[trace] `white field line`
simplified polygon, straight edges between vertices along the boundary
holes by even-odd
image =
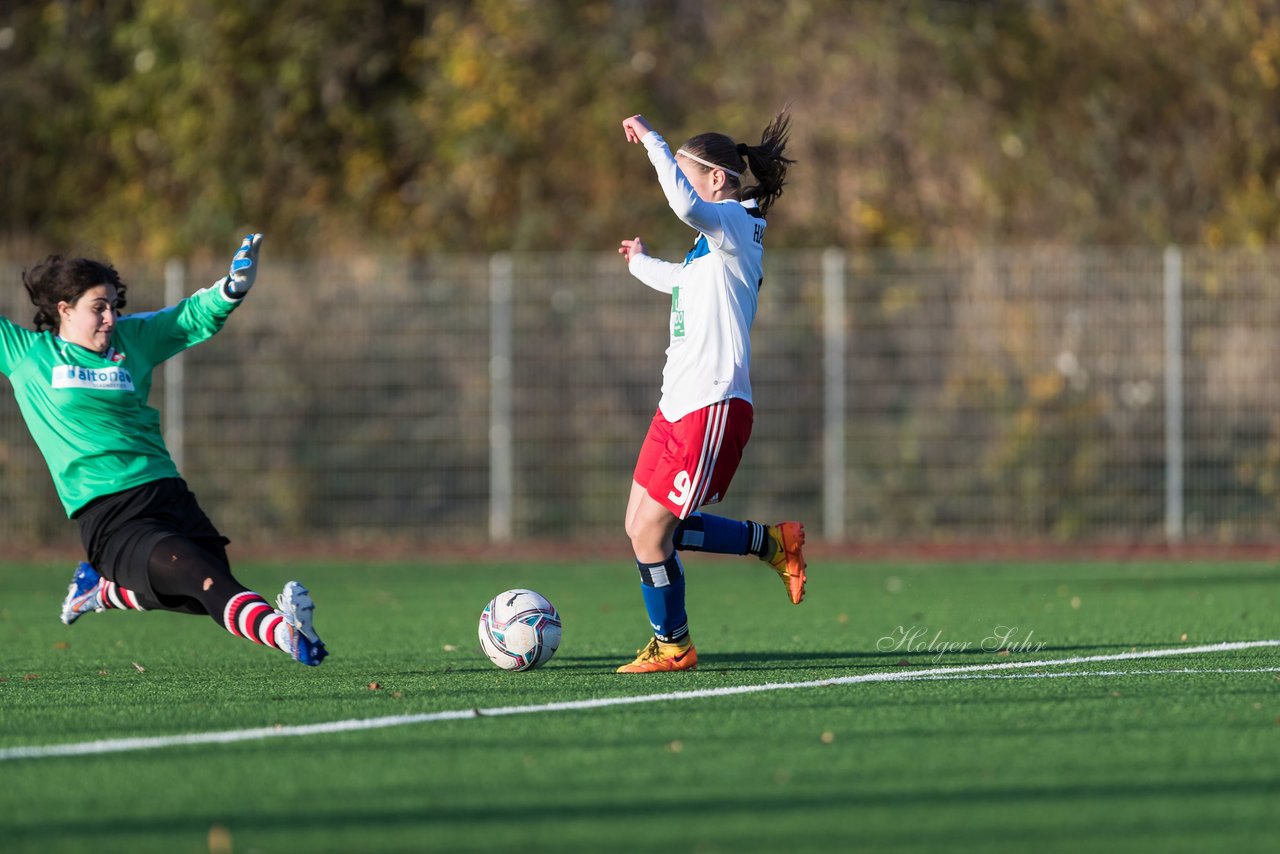
[[[906,681],[932,681],[1032,679],[1129,676],[1190,674],[1198,675],[1215,674],[1280,673],[1280,666],[1269,668],[1227,668],[1207,669],[1187,668],[1167,669],[1070,671],[1051,673],[979,674],[932,675],[912,677]]]
[[[445,721],[564,711],[589,710],[616,706],[644,704],[876,682],[915,681],[948,678],[975,678],[968,674],[1021,669],[1034,669],[1092,663],[1159,658],[1280,646],[1280,640],[1259,640],[1044,660],[1032,660],[880,672],[799,682],[768,683],[653,694],[604,698],[533,705],[467,709],[295,725],[160,736],[101,740],[85,742],[0,749],[0,761],[124,752],[179,746],[228,743],[273,738],[328,734],[377,729]],[[1078,671],[1076,676],[1137,675],[1131,671]],[[1211,671],[1187,670],[1192,673],[1215,672]],[[1026,674],[1043,677],[1051,674]],[[1267,669],[1249,672],[1273,672]]]

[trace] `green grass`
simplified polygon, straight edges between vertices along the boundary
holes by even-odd
[[[1280,841],[1280,673],[1210,673],[1206,671],[1280,667],[1280,648],[1045,668],[1039,672],[1197,669],[1197,673],[864,683],[590,709],[456,720],[347,733],[0,763],[0,850],[15,851],[790,851],[1165,851],[1260,850]],[[107,612],[64,628],[55,617],[70,565],[0,566],[0,749],[736,686],[1280,638],[1280,571],[1264,564],[873,564],[812,567],[808,602],[790,607],[781,585],[756,562],[689,556],[689,610],[702,662],[697,672],[625,678],[610,672],[645,640],[647,629],[634,572],[623,560],[568,565],[240,565],[240,580],[270,593],[296,574],[318,599],[317,625],[334,655],[321,669],[302,668],[276,653],[227,636],[205,617]],[[497,671],[477,652],[476,620],[487,598],[514,585],[543,591],[563,612],[566,638],[556,658],[542,670],[517,675]],[[1003,625],[1026,650],[1004,655],[981,648]],[[911,630],[945,652],[884,648]]]

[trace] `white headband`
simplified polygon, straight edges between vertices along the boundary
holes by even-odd
[[[741,179],[741,173],[720,165],[709,162],[681,148],[677,150],[677,155],[682,155],[693,161],[712,169],[720,169],[728,174]]]

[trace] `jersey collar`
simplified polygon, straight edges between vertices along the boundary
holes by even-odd
[[[105,353],[91,350],[90,349],[74,343],[55,335],[55,340],[60,351],[65,359],[70,359],[67,348],[73,346],[84,351],[98,356],[112,362],[117,362],[123,359],[123,354],[118,354],[114,346],[109,346]]]

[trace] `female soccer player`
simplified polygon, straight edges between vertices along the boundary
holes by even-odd
[[[727,491],[751,432],[753,416],[750,380],[750,334],[762,280],[762,243],[768,210],[781,194],[791,160],[784,156],[791,121],[787,112],[776,115],[754,147],[717,133],[698,134],[687,141],[673,156],[664,139],[639,114],[622,121],[627,141],[644,145],[672,211],[699,235],[682,263],[669,263],[649,257],[639,237],[621,242],[620,250],[632,275],[651,288],[671,295],[670,335],[660,400],[636,463],[625,522],[641,578],[641,589],[655,637],[619,673],[641,673],[694,669],[698,658],[687,628],[684,576],[677,550],[756,555],[777,570],[793,603],[799,604],[805,593],[804,527],[796,521],[771,525],[728,519],[697,512],[702,506],[720,501]],[[757,183],[744,189],[741,176],[749,169]]]
[[[282,650],[304,665],[318,666],[328,653],[312,626],[313,603],[307,590],[296,581],[288,582],[274,607],[232,577],[225,548],[228,541],[215,529],[180,476],[162,440],[158,411],[147,405],[154,368],[168,358],[215,335],[255,281],[262,234],[246,235],[224,278],[171,307],[155,312],[121,316],[127,288],[111,265],[88,259],[51,256],[23,275],[23,283],[36,309],[33,332],[0,317],[0,372],[8,376],[25,421],[48,466],[68,516],[77,521],[89,562],[77,566],[60,617],[68,626],[85,613],[110,609],[161,610],[208,615],[233,635]]]

